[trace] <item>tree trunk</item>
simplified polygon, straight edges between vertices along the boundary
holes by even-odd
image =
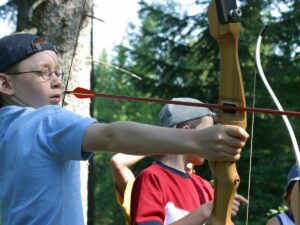
[[[60,63],[66,74],[63,80],[68,80],[68,89],[71,90],[75,87],[79,86],[90,89],[91,57],[91,34],[92,22],[90,18],[85,16],[87,14],[91,15],[92,7],[92,0],[81,0],[83,1],[73,0],[14,0],[18,8],[17,31],[25,31],[36,34],[55,44],[60,52]],[[65,101],[66,108],[75,112],[85,117],[90,117],[89,101],[79,100],[72,96],[66,96]],[[88,169],[88,162],[81,162],[81,183],[83,207],[85,223],[87,222],[87,191]],[[78,41],[76,40],[78,35]]]

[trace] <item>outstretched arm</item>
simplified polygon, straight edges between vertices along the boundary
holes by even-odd
[[[246,140],[249,136],[245,130],[237,126],[229,125],[215,125],[202,130],[188,129],[174,129],[155,126],[132,122],[114,122],[116,123],[106,124],[94,123],[87,128],[83,139],[82,151],[106,151],[117,152],[121,151],[122,153],[138,155],[178,154],[198,154],[209,160],[219,160],[234,161],[240,158],[241,149],[245,144]]]
[[[146,156],[141,156],[122,154],[124,153],[119,153],[114,155],[111,159],[110,164],[114,181],[116,187],[120,194],[123,196],[125,191],[126,185],[130,177],[134,176],[131,170],[130,171],[130,167],[134,165],[144,158]]]

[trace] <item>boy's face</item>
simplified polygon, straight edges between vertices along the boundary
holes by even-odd
[[[200,122],[196,128],[194,129],[204,129],[209,127],[213,125],[214,123],[213,117],[209,116],[205,116],[201,118]],[[205,159],[202,157],[198,155],[188,155],[187,159],[189,163],[193,163],[195,165],[202,165],[204,163]]]
[[[12,75],[0,74],[3,82],[3,77],[6,77],[7,81],[7,88],[10,89],[5,92],[1,91],[3,95],[3,99],[9,104],[21,105],[26,106],[30,106],[34,108],[38,108],[47,105],[57,105],[61,100],[61,95],[62,83],[60,79],[53,72],[50,79],[46,80],[41,76],[35,73],[26,73],[17,75]],[[36,53],[22,61],[17,65],[15,73],[20,72],[35,71],[39,71],[46,68],[50,71],[56,71],[58,67],[58,62],[57,55],[52,51],[46,50],[48,51],[44,51]],[[4,84],[1,82],[1,86]]]

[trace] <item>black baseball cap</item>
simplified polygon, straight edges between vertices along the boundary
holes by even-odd
[[[16,64],[34,54],[38,52],[49,50],[53,51],[57,53],[56,47],[50,43],[45,41],[41,38],[33,34],[25,33],[17,33],[10,35],[6,36],[0,39],[0,72],[4,72],[11,67]]]

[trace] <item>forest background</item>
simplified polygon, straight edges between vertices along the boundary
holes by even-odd
[[[175,0],[161,1],[139,0],[140,9],[138,13],[141,25],[129,24],[122,42],[115,46],[114,50],[116,54],[111,58],[104,49],[93,65],[92,85],[95,92],[145,97],[170,99],[174,97],[186,96],[199,99],[205,102],[218,103],[218,88],[219,68],[218,47],[208,32],[207,9],[210,0],[195,0],[195,5],[201,6],[198,12],[192,14],[181,10],[180,3]],[[267,75],[272,87],[286,110],[299,111],[300,105],[299,101],[300,67],[299,59],[300,25],[300,2],[291,0],[257,0],[253,1],[238,1],[243,12],[239,48],[240,63],[243,74],[247,105],[251,106],[254,100],[254,82],[256,78],[255,93],[255,107],[270,108],[276,108],[256,72],[255,59],[255,48],[258,35],[263,25],[268,24],[268,29],[263,40],[261,57],[264,70]],[[252,133],[251,124],[254,117],[253,136],[253,148],[249,220],[249,224],[264,224],[271,214],[277,211],[282,204],[282,196],[288,170],[295,162],[290,138],[280,116],[261,114],[248,114],[248,132]],[[122,214],[116,202],[115,197],[109,163],[112,154],[108,153],[95,154],[90,161],[89,192],[90,193],[88,225],[124,225]],[[92,113],[100,122],[110,122],[118,120],[129,120],[152,124],[157,124],[157,116],[161,105],[103,99],[95,99],[92,103]],[[241,180],[239,192],[247,197],[250,150],[250,140],[243,150],[242,158],[237,164]],[[11,19],[12,23],[20,24],[21,5],[28,1],[10,0],[7,4],[0,6],[0,14],[3,19]],[[245,224],[246,212],[244,205],[235,219],[235,224]],[[142,80],[136,79],[126,73],[103,64],[110,63],[140,76]],[[132,168],[135,174],[153,161],[150,157]],[[196,168],[197,172],[210,180],[211,174],[206,164],[200,168]],[[297,137],[299,140],[299,118],[290,118]],[[69,0],[68,5],[78,1]],[[22,28],[18,25],[17,30]]]

